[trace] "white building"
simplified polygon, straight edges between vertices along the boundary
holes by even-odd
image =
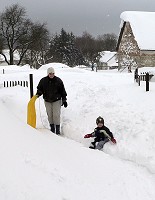
[[[117,52],[103,51],[100,53],[100,57],[101,56],[97,65],[98,65],[98,69],[111,69],[118,68],[117,56]]]

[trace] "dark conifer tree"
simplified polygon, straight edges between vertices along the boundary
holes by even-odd
[[[66,64],[71,67],[73,67],[76,65],[84,64],[83,63],[84,59],[83,59],[82,55],[77,47],[76,48],[75,41],[75,35],[74,37],[73,33],[68,33],[63,29],[62,28],[60,35],[57,35],[57,34],[52,38],[51,42],[50,49],[49,53],[51,58],[51,61],[56,62],[60,62]]]

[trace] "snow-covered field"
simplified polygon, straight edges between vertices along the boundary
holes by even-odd
[[[120,73],[114,70],[110,71],[94,72],[84,69],[70,68],[66,65],[55,63],[42,66],[39,70],[33,70],[26,66],[22,67],[14,66],[1,66],[0,69],[0,165],[0,199],[5,200],[92,200],[96,199],[99,200],[155,200],[155,131],[155,82],[150,82],[150,92],[145,92],[145,82],[141,82],[141,86],[134,82],[134,77],[133,73]],[[56,75],[63,80],[68,96],[68,108],[62,107],[61,120],[61,130],[63,137],[53,134],[48,130],[49,126],[42,97],[36,100],[37,123],[37,128],[33,129],[26,123],[27,119],[27,105],[30,98],[30,93],[29,88],[18,86],[7,88],[3,88],[3,81],[6,80],[16,81],[21,80],[29,80],[29,74],[32,73],[34,80],[34,95],[35,93],[37,84],[42,77],[47,75],[46,71],[49,66],[55,67]],[[94,150],[88,149],[90,142],[94,139],[83,139],[84,135],[92,132],[96,126],[95,121],[98,116],[102,116],[105,120],[105,124],[112,132],[117,141],[117,146],[110,143],[105,144],[103,151]]]

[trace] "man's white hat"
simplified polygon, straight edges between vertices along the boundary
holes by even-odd
[[[55,71],[53,67],[51,67],[47,69],[47,76],[50,72],[51,73],[55,74]]]

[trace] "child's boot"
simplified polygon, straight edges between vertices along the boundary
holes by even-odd
[[[89,148],[94,149],[96,148],[95,142],[91,142],[91,146],[90,144]]]

